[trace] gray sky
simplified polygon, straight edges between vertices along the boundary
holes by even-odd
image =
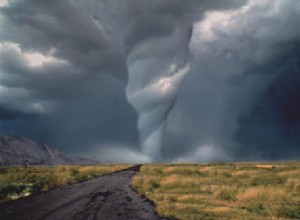
[[[129,0],[123,1],[85,0],[25,0],[0,0],[0,38],[1,42],[0,91],[0,134],[27,136],[35,140],[44,142],[66,153],[89,156],[107,161],[120,162],[134,161],[139,162],[148,161],[147,157],[140,152],[139,131],[137,127],[138,114],[126,99],[125,90],[128,80],[128,56],[134,51],[143,50],[143,57],[133,56],[129,59],[149,59],[152,63],[140,71],[148,73],[166,64],[168,59],[179,53],[184,55],[190,64],[191,68],[180,85],[177,100],[167,117],[166,128],[163,138],[163,157],[165,161],[177,161],[203,162],[212,161],[300,159],[300,28],[300,0],[251,0],[247,1],[193,0],[189,1],[179,0],[169,1]],[[164,39],[177,39],[175,35],[183,33],[177,27],[192,31],[189,41],[174,41],[175,48],[165,49]],[[153,54],[163,57],[158,61],[152,60]]]

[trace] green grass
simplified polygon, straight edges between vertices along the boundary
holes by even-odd
[[[192,164],[168,165],[143,165],[140,173],[133,178],[133,187],[157,204],[157,210],[159,214],[163,216],[189,220],[208,219],[251,219],[255,220],[262,219],[300,219],[300,162],[284,162],[280,163],[245,163],[223,164],[200,164],[196,165]]]
[[[14,199],[25,196],[45,190],[49,190],[65,185],[72,184],[84,181],[109,173],[119,170],[124,169],[129,167],[131,165],[95,165],[81,166],[74,165],[70,166],[41,166],[19,167],[0,167],[0,202],[2,202]]]

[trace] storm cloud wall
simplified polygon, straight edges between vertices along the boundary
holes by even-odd
[[[128,158],[132,161],[144,162],[152,160],[197,162],[201,161],[259,159],[286,159],[299,157],[299,50],[300,34],[298,26],[300,19],[300,2],[292,0],[251,0],[247,1],[193,0],[152,1],[146,0],[109,1],[57,0],[13,0],[5,4],[0,0],[0,26],[1,54],[0,79],[0,132],[11,135],[23,135],[56,146],[61,150],[69,153],[95,155],[103,160],[118,161]]]

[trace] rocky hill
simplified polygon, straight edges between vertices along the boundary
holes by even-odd
[[[78,164],[89,164],[96,163],[96,161],[91,160],[83,158],[68,157],[63,153],[56,150],[42,143],[39,143],[25,137],[12,137],[5,135],[0,135],[0,165],[4,166],[23,165],[55,165]]]

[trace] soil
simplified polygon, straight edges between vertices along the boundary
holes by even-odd
[[[72,185],[66,186],[50,191],[8,202],[0,204],[0,219],[3,220],[167,220],[157,215],[155,209],[155,205],[146,198],[142,196],[132,189],[130,184],[133,176],[139,172],[140,166],[136,166],[131,168],[100,177],[96,178],[92,180]]]

